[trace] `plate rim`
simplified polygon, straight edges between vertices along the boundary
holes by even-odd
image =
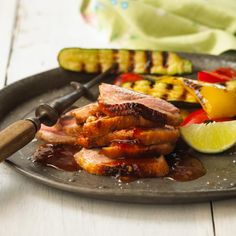
[[[87,187],[68,185],[55,180],[44,176],[30,170],[26,170],[10,160],[6,160],[4,163],[9,167],[26,176],[31,178],[31,179],[51,187],[56,188],[61,190],[80,194],[82,196],[99,199],[106,200],[121,202],[140,203],[162,204],[195,203],[232,198],[236,197],[236,187],[225,189],[211,189],[207,191],[205,189],[204,191],[194,190],[187,192],[182,191],[174,192],[160,192],[148,190],[148,191],[143,190],[139,190],[139,192],[144,193],[145,191],[145,197],[138,195],[137,197],[137,191],[132,194],[132,189],[123,189],[117,190],[104,188],[100,189],[92,189]],[[9,91],[13,90],[21,84],[27,83],[30,79],[34,81],[39,77],[43,76],[50,72],[55,72],[66,71],[58,67],[52,69],[35,74],[14,82],[6,86],[0,90],[0,97]],[[204,54],[188,53],[179,53],[185,55],[190,55],[203,57],[214,58],[220,60],[222,59],[227,61],[232,62],[236,65],[236,62],[230,59],[227,59],[226,56],[217,56]],[[0,118],[0,123],[8,116],[6,115],[1,117]],[[105,194],[113,195],[113,197],[109,198],[106,197]],[[199,199],[196,201],[193,195],[196,197],[196,193],[198,195]],[[19,107],[18,103],[15,107]],[[74,73],[72,72],[68,72],[69,74]],[[164,199],[165,196],[168,199]],[[133,201],[130,200],[132,197]]]
[[[211,201],[222,200],[226,198],[232,198],[236,197],[236,189],[230,188],[222,190],[221,189],[215,190],[201,191],[197,190],[188,192],[189,193],[178,191],[180,192],[166,192],[164,193],[152,191],[138,190],[141,192],[145,192],[145,198],[140,202],[140,198],[136,199],[138,197],[144,198],[140,195],[137,195],[138,192],[132,193],[130,189],[119,189],[114,195],[114,190],[105,188],[98,189],[98,188],[93,189],[84,187],[78,187],[61,183],[43,176],[37,173],[31,171],[27,171],[20,167],[16,164],[10,160],[6,160],[4,163],[9,167],[19,173],[37,182],[45,185],[51,187],[64,191],[81,194],[80,195],[95,199],[107,200],[112,201],[134,203],[146,203],[151,204],[166,203],[170,204],[187,203],[198,203],[202,202]],[[104,197],[104,194],[112,194],[113,196],[111,199]],[[197,193],[199,200],[197,201],[193,198]],[[168,198],[164,201],[163,197]],[[130,202],[131,197],[134,201]],[[210,196],[211,200],[208,200]],[[183,201],[186,200],[186,202]]]

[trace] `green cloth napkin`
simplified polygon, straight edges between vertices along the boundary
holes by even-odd
[[[200,53],[219,54],[228,50],[236,50],[236,0],[83,0],[80,9],[80,11],[86,21],[96,26],[99,31],[106,32],[110,42],[116,42],[121,48],[140,49],[150,49],[172,51],[196,52]]]

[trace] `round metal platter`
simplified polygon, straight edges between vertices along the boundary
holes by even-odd
[[[177,182],[167,178],[155,178],[139,179],[129,183],[122,183],[111,177],[95,176],[82,171],[76,172],[67,172],[40,165],[31,161],[30,158],[34,152],[39,143],[35,140],[9,158],[6,162],[12,168],[29,177],[47,185],[60,189],[80,194],[84,196],[109,200],[137,203],[177,203],[198,202],[223,199],[236,196],[236,146],[226,152],[216,155],[205,155],[198,153],[194,153],[202,162],[207,171],[206,175],[196,180],[185,182]],[[21,80],[4,88],[0,93],[0,127],[1,129],[13,122],[20,119],[33,116],[35,107],[42,102],[49,102],[56,98],[65,94],[72,90],[68,83],[73,80],[85,82],[95,75],[67,72],[58,68]],[[200,70],[212,70],[218,67],[229,66],[236,69],[236,62],[228,58],[194,54],[180,54],[192,61],[195,73]],[[83,97],[75,104],[81,106],[90,102],[90,101]],[[91,89],[93,93],[97,94],[97,86]],[[185,77],[194,77],[194,72],[193,74]],[[111,82],[111,78],[107,80]]]

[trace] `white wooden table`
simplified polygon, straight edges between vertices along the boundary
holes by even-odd
[[[218,202],[210,202],[202,204],[180,205],[148,205],[126,204],[87,199],[54,189],[34,182],[10,169],[6,165],[0,164],[0,236],[23,235],[87,235],[137,235],[156,235],[180,235],[219,236],[236,235],[236,200],[230,200]],[[22,78],[57,66],[56,56],[59,49],[68,46],[107,46],[106,41],[96,35],[94,31],[82,22],[78,13],[79,5],[79,0],[0,0],[0,88]]]

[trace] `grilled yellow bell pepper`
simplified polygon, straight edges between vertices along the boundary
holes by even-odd
[[[208,115],[211,119],[219,118],[232,117],[236,116],[236,92],[233,90],[229,89],[226,85],[218,84],[207,83],[198,81],[195,81],[183,78],[182,82],[187,90],[193,95],[194,95]]]
[[[210,118],[232,117],[236,116],[236,93],[232,91],[227,91],[227,90],[214,87],[202,87],[200,91],[201,94],[203,99],[202,100],[201,104],[207,113]]]

